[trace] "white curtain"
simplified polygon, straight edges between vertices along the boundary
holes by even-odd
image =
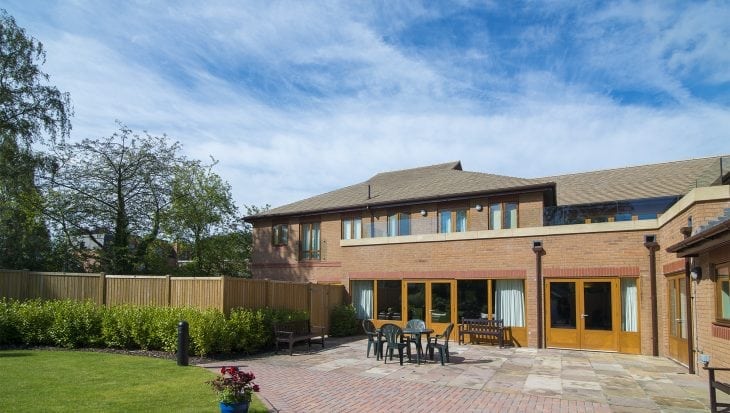
[[[501,204],[491,204],[490,207],[490,229],[497,230],[502,228],[502,223]]]
[[[638,300],[636,279],[632,278],[621,279],[621,291],[622,313],[622,331],[629,332],[638,332]]]
[[[467,221],[466,210],[460,210],[456,211],[456,231],[459,232],[464,232],[466,231]]]
[[[504,326],[524,327],[525,323],[524,288],[524,284],[523,280],[495,280],[495,318],[504,320]]]
[[[440,233],[450,233],[451,231],[451,211],[449,210],[443,210],[439,212],[440,218]]]
[[[353,223],[354,227],[354,239],[361,239],[362,237],[362,222],[361,218],[355,218]]]
[[[399,234],[397,232],[398,228],[398,217],[397,213],[392,215],[388,216],[388,220],[387,233],[388,236],[395,236]]]
[[[342,221],[343,225],[343,239],[347,240],[351,239],[352,233],[352,220],[347,219]]]
[[[373,319],[373,281],[352,281],[352,295],[353,305],[357,312],[357,319]]]

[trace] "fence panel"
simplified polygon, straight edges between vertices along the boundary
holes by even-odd
[[[282,309],[303,310],[310,311],[309,283],[293,283],[281,281],[269,281],[270,285],[268,299],[269,306],[276,309]]]
[[[106,305],[111,306],[126,304],[145,306],[168,306],[168,282],[166,277],[152,276],[140,276],[106,275]]]
[[[222,277],[172,277],[170,280],[170,298],[169,305],[173,307],[192,307],[204,309],[210,308],[224,310],[223,290],[224,282]]]
[[[231,309],[241,307],[252,309],[259,309],[269,306],[268,301],[269,280],[259,280],[235,278],[225,278],[225,312],[229,313]]]
[[[101,305],[111,306],[125,304],[145,306],[168,306],[218,309],[228,314],[232,308],[260,309],[265,307],[309,311],[313,324],[325,326],[329,332],[331,309],[346,302],[345,286],[234,278],[226,277],[178,277],[56,273],[43,273],[7,270],[0,270],[0,297],[20,299],[55,299],[92,300]]]

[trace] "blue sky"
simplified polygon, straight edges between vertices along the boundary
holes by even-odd
[[[466,170],[525,177],[537,177],[730,153],[730,4],[723,2],[453,1],[351,1],[281,2],[45,1],[9,0],[2,7],[47,48],[46,70],[53,84],[70,93],[75,112],[71,139],[106,136],[114,132],[117,119],[133,129],[167,135],[182,142],[189,157],[220,160],[215,170],[231,184],[238,205],[281,205],[365,180],[378,172],[460,160]]]

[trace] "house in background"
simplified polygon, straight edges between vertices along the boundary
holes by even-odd
[[[727,244],[711,245],[721,252],[702,252],[698,264],[709,274],[698,283],[692,280],[683,250],[673,249],[679,242],[706,242],[685,237],[689,228],[706,227],[730,210],[730,156],[720,156],[533,179],[464,171],[460,162],[381,173],[366,181],[245,218],[254,226],[254,246],[251,267],[254,278],[345,284],[360,318],[405,324],[410,318],[419,318],[438,331],[466,316],[504,319],[511,345],[610,351],[671,357],[694,371],[699,352],[716,354],[714,364],[729,364],[730,320],[724,318],[722,275],[728,263]],[[694,322],[709,323],[692,329]],[[719,304],[713,306],[699,305],[711,301]]]

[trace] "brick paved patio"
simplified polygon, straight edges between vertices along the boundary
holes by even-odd
[[[324,412],[361,412],[378,410],[381,405],[392,411],[412,410],[414,406],[425,411],[464,412],[706,412],[709,405],[706,379],[686,373],[686,368],[664,358],[595,352],[546,349],[504,348],[482,345],[451,345],[451,362],[444,366],[430,361],[425,364],[406,363],[401,367],[396,359],[386,364],[371,357],[365,358],[366,338],[330,339],[325,350],[313,348],[311,353],[306,353],[306,346],[296,347],[294,356],[267,354],[249,358],[203,365],[215,371],[222,365],[236,365],[255,373],[262,390],[259,396],[267,402],[275,412],[319,411]]]

